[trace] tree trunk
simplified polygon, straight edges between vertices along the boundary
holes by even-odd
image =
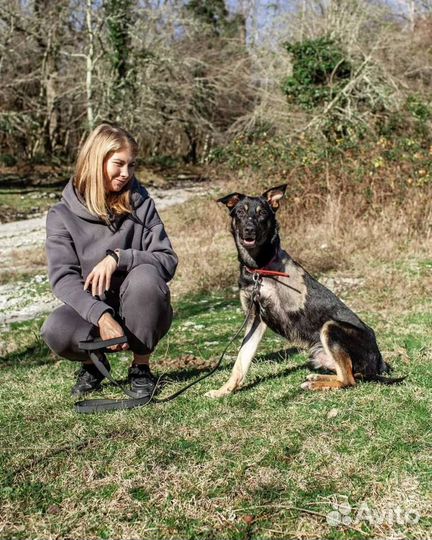
[[[86,57],[86,84],[87,106],[87,117],[88,127],[90,131],[94,129],[93,93],[93,78],[94,56],[94,35],[92,23],[92,0],[87,0],[86,11],[86,20],[88,40],[88,49]]]
[[[55,5],[49,0],[35,0],[34,6],[34,10],[39,22],[39,29],[38,36],[36,40],[40,51],[42,55],[41,72],[41,90],[40,95],[44,104],[44,112],[42,113],[45,117],[41,126],[41,135],[43,142],[43,151],[51,157],[59,145],[60,117],[60,110],[58,102],[58,88],[59,56],[58,52],[60,48],[59,41],[59,20],[54,21],[55,14],[50,10],[51,5]],[[45,24],[47,17],[53,20],[49,30],[48,35],[45,34],[46,26]]]

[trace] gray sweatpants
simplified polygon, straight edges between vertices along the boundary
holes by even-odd
[[[167,333],[172,321],[172,311],[168,286],[158,273],[153,265],[144,264],[136,267],[128,273],[124,279],[119,279],[114,275],[112,285],[103,300],[115,310],[115,318],[122,326],[128,339],[130,350],[138,354],[147,354],[153,351],[160,339]],[[85,320],[71,307],[67,305],[63,305],[53,311],[44,324],[41,330],[41,334],[48,347],[59,356],[75,361],[88,361],[88,353],[79,350],[78,342],[99,336],[99,328]]]

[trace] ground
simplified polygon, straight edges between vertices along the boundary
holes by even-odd
[[[348,390],[310,394],[299,387],[310,372],[306,355],[270,331],[265,337],[244,388],[232,396],[212,401],[203,395],[226,380],[239,347],[239,339],[229,349],[218,372],[172,402],[129,411],[95,415],[76,415],[69,392],[77,365],[54,357],[39,338],[39,330],[44,318],[39,311],[18,322],[5,322],[1,330],[0,428],[1,432],[0,538],[230,538],[432,538],[431,455],[431,365],[432,355],[430,277],[432,266],[428,244],[409,243],[387,254],[383,247],[358,249],[343,269],[328,265],[317,276],[335,290],[375,331],[384,356],[394,367],[394,376],[407,375],[405,383],[395,386],[365,383]],[[227,270],[216,286],[194,292],[182,268],[172,284],[175,315],[173,326],[153,357],[153,370],[171,381],[162,391],[165,396],[212,367],[242,321],[235,276],[235,255],[227,231],[220,231],[220,217],[211,213],[215,231],[207,241],[200,237],[200,251],[212,253],[222,245],[220,264]],[[4,285],[47,299],[48,287],[41,263],[33,263],[26,278],[24,268],[3,278]],[[172,238],[185,267],[198,240],[175,231]],[[124,378],[128,366],[127,354],[110,355],[115,378]],[[171,229],[180,212],[179,207],[170,214],[162,214]],[[117,391],[106,384],[102,395],[119,397]],[[320,239],[318,229],[313,229],[317,244],[323,252],[327,249]],[[181,220],[192,220],[190,211]],[[199,274],[210,275],[207,266]],[[320,261],[325,257],[314,248]]]

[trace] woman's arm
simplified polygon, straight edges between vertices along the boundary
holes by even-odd
[[[73,239],[64,224],[58,210],[54,208],[47,215],[47,232],[46,247],[48,262],[48,271],[50,283],[55,296],[78,312],[82,318],[96,325],[104,312],[109,311],[114,314],[113,308],[92,296],[89,291],[84,291],[84,281],[81,274],[81,266],[75,250]]]
[[[150,205],[147,214],[142,241],[142,250],[130,249],[122,249],[116,250],[119,256],[118,269],[129,272],[136,266],[143,264],[151,264],[155,266],[163,279],[167,282],[173,278],[178,263],[178,259],[173,249],[162,222],[155,208],[154,202],[150,198]]]

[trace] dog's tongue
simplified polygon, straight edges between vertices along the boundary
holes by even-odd
[[[244,239],[244,241],[243,239],[245,245],[250,246],[254,246],[255,244],[255,239],[251,240]]]

